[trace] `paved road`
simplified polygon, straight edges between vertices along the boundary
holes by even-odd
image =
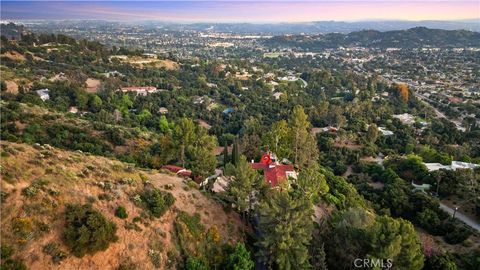
[[[423,101],[432,108],[435,112],[437,116],[437,117],[442,118],[448,119],[450,121],[454,123],[459,130],[464,131],[464,127],[463,129],[462,124],[460,121],[453,119],[449,119],[443,112],[439,111],[436,107],[431,104],[436,102],[420,94],[416,93],[415,92],[415,96]]]
[[[457,211],[454,217],[462,221],[474,229],[480,232],[480,223],[461,213]],[[453,215],[454,211],[455,210],[446,205],[442,203],[440,203],[440,208],[450,214]]]

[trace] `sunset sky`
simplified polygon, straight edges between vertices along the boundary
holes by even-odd
[[[1,0],[1,19],[95,19],[118,20],[152,20],[186,22],[302,22],[327,20],[348,21],[371,20],[452,20],[480,18],[480,1],[401,1],[397,0],[383,1],[378,0],[364,1],[346,0],[312,1],[179,1],[52,1],[5,1]]]

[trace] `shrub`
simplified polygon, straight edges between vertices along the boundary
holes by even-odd
[[[81,257],[88,253],[92,254],[98,251],[106,250],[111,242],[115,242],[117,239],[116,232],[117,228],[115,224],[109,221],[99,212],[93,209],[91,205],[73,205],[67,205],[65,214],[66,220],[66,228],[64,236],[66,245],[70,247],[74,256]]]
[[[233,252],[228,256],[226,266],[227,269],[242,269],[246,270],[253,269],[255,264],[253,260],[251,259],[251,255],[242,243],[237,243],[237,244]]]
[[[417,213],[416,217],[416,221],[418,225],[425,229],[430,233],[434,235],[438,235],[442,233],[439,229],[441,225],[441,222],[436,212],[430,209],[426,209],[421,212]]]
[[[174,203],[175,199],[172,194],[168,192],[164,192],[155,188],[147,189],[140,195],[142,202],[144,202],[145,206],[148,210],[153,216],[158,218],[162,216]]]
[[[14,252],[14,250],[11,246],[2,243],[1,246],[0,258],[2,259],[2,264],[0,265],[0,269],[11,270],[22,270],[27,269],[26,267],[21,260],[11,258]]]
[[[185,269],[188,270],[207,270],[209,269],[201,259],[197,257],[189,256],[186,262]]]
[[[9,258],[13,255],[14,251],[14,249],[10,246],[2,243],[0,249],[0,258],[4,259],[8,259]]]
[[[137,265],[133,262],[129,260],[127,260],[123,262],[118,266],[117,270],[136,270],[138,269]]]
[[[21,260],[17,259],[5,259],[7,260],[3,261],[0,267],[0,269],[5,270],[26,270],[28,269],[25,264]]]
[[[340,162],[338,162],[334,167],[334,171],[335,175],[343,175],[347,170],[348,169],[346,165]]]
[[[447,253],[448,254],[440,255],[434,255],[428,258],[425,262],[424,270],[456,270],[457,266],[454,260],[453,256]]]
[[[463,226],[459,225],[455,225],[453,230],[447,233],[444,237],[445,241],[450,244],[457,244],[461,243],[467,239],[471,234],[471,231]]]
[[[160,268],[161,266],[161,257],[160,252],[156,250],[150,249],[148,253],[152,263],[155,267],[156,268]]]
[[[58,263],[63,260],[67,257],[67,254],[61,250],[59,249],[58,244],[52,242],[48,244],[43,247],[43,252],[51,256],[54,263]]]
[[[118,207],[115,212],[115,216],[117,216],[117,217],[122,219],[126,219],[128,216],[127,212],[124,206],[118,206]]]

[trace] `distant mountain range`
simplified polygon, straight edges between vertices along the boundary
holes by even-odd
[[[407,48],[422,47],[426,46],[435,47],[465,47],[474,46],[476,47],[480,45],[480,33],[463,30],[451,30],[431,29],[424,27],[417,27],[405,30],[399,30],[382,32],[374,30],[366,30],[354,32],[347,34],[334,33],[314,35],[284,35],[278,36],[265,40],[265,45],[272,47],[297,47],[305,49],[311,49],[334,48],[341,46],[351,46],[374,47],[384,48],[388,47]]]
[[[403,30],[416,27],[423,27],[448,30],[466,30],[480,32],[480,20],[466,20],[462,21],[363,21],[355,22],[333,21],[323,21],[300,23],[279,23],[263,24],[241,23],[226,23],[214,24],[200,23],[187,25],[193,28],[202,29],[210,28],[219,32],[250,33],[270,33],[274,35],[283,34],[298,34],[302,33],[309,34],[316,34],[337,32],[340,33],[347,33],[364,30],[390,31],[395,30]]]
[[[188,24],[180,23],[173,23],[156,21],[120,22],[99,20],[43,21],[22,21],[23,24],[35,27],[48,26],[48,28],[62,27],[89,28],[105,27],[128,26],[141,26],[146,29],[158,29],[158,28],[175,31],[190,30],[225,32],[229,32],[241,34],[263,34],[272,35],[295,34],[306,34],[347,33],[364,30],[390,31],[395,30],[403,30],[416,27],[424,27],[436,29],[453,30],[464,30],[480,32],[480,19],[452,21],[435,21],[431,20],[421,21],[405,21],[399,20],[383,21],[359,21],[355,22],[335,21],[322,21],[299,23],[192,23]]]

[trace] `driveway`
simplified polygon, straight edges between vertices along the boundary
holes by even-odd
[[[454,217],[462,221],[469,226],[476,230],[480,232],[480,223],[461,213],[457,211]],[[442,203],[440,203],[440,208],[450,214],[453,215],[454,211],[455,210],[446,205]]]

